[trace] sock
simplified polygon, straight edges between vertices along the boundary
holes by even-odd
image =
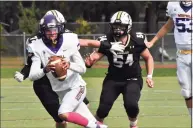
[[[76,124],[86,127],[87,126],[89,122],[88,119],[87,119],[79,114],[74,112],[69,112],[68,115],[68,117],[66,121]]]
[[[97,126],[97,125],[96,121],[90,121],[86,118],[82,116],[78,113],[73,112],[69,112],[68,115],[67,121],[72,123],[80,125],[85,127],[92,128],[96,128]]]
[[[192,115],[192,108],[188,108],[188,110],[191,117]]]
[[[133,126],[137,126],[137,121],[139,120],[134,120],[136,121],[130,121],[130,125]]]

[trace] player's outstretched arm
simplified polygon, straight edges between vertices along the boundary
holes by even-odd
[[[96,47],[96,48],[100,47],[100,41],[88,39],[79,39],[80,46],[87,47]]]
[[[154,65],[154,61],[152,56],[148,49],[146,48],[141,54],[142,57],[144,58],[146,66],[147,76],[146,82],[148,85],[148,87],[152,88],[154,86],[153,83],[152,77],[153,75]]]
[[[30,70],[32,62],[31,58],[32,56],[33,55],[29,54],[27,60],[27,64],[22,68],[20,72],[18,71],[15,72],[14,78],[19,82],[21,82],[26,79],[29,75]]]
[[[150,42],[146,42],[146,46],[149,48],[151,48],[157,41],[168,33],[168,31],[172,29],[174,25],[173,19],[171,18],[168,19],[168,20],[162,27]]]
[[[120,42],[115,42],[107,43],[107,40],[103,40],[97,41],[99,40],[84,39],[79,39],[80,46],[87,47],[91,47],[100,48],[113,51],[123,52],[125,48]]]

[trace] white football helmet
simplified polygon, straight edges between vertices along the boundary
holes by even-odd
[[[119,11],[114,14],[113,15],[110,20],[110,25],[112,29],[113,34],[117,37],[120,37],[129,33],[131,29],[132,25],[132,21],[131,17],[127,12],[123,11]]]
[[[66,23],[66,21],[63,15],[61,15],[63,14],[56,10],[50,10],[44,15],[54,15],[58,21],[58,22],[62,23]]]
[[[180,2],[186,7],[188,7],[192,6],[192,0],[184,0]]]

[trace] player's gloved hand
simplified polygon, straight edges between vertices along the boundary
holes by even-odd
[[[111,46],[110,51],[114,54],[112,55],[117,55],[116,52],[123,52],[125,48],[125,46],[121,44],[123,43],[121,42],[111,42]]]
[[[17,71],[16,71],[14,76],[14,80],[15,78],[18,82],[22,82],[24,79],[24,75]]]

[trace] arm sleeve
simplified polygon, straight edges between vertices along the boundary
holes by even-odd
[[[32,66],[26,65],[22,68],[21,73],[22,74],[24,75],[24,80],[29,76],[30,68]]]
[[[97,40],[101,42],[101,44],[98,50],[98,52],[103,54],[106,55],[107,50],[110,50],[111,46],[111,45],[108,41],[106,34],[105,36],[102,36],[97,39]]]
[[[45,75],[44,71],[41,67],[41,61],[38,55],[34,52],[33,52],[34,56],[33,54],[32,60],[32,64],[30,69],[29,78],[29,79],[33,81],[36,80],[40,79],[41,78]],[[29,45],[28,48],[29,49],[32,51],[34,51],[32,49]]]
[[[86,69],[85,64],[79,52],[80,51],[76,51],[71,57],[72,61],[70,61],[70,65],[69,69],[80,74],[82,74],[86,72]]]

